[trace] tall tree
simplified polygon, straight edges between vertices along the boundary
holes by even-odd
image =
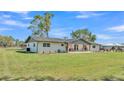
[[[96,35],[93,34],[92,36],[92,34],[88,36],[90,37],[89,40],[93,42],[96,40]]]
[[[44,18],[44,29],[46,33],[46,34],[48,38],[48,33],[50,30],[51,23],[51,19],[54,15],[48,12],[47,12],[43,15],[45,15]]]
[[[31,34],[36,35],[44,36],[48,37],[48,33],[50,30],[51,23],[51,19],[53,16],[54,15],[48,12],[47,12],[43,15],[45,16],[38,15],[37,14],[31,22],[29,27],[27,28],[30,29],[34,32]]]
[[[31,34],[36,35],[41,35],[42,37],[44,29],[44,28],[43,24],[44,25],[43,23],[44,21],[42,16],[41,15],[38,15],[34,16],[34,18],[31,22],[29,27],[27,28],[30,29],[34,32]]]
[[[77,39],[81,39],[82,38],[86,40],[94,42],[96,39],[96,35],[92,34],[88,29],[79,29],[75,31],[71,31],[73,32],[71,34],[72,38]]]

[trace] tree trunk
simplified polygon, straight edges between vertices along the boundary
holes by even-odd
[[[48,32],[46,32],[47,38],[49,37]]]

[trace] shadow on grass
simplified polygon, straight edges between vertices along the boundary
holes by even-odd
[[[4,48],[5,50],[10,51],[22,50],[23,49],[11,48]]]
[[[21,53],[28,54],[36,54],[33,52],[28,52],[24,50],[16,50],[17,53]]]
[[[9,51],[13,50],[17,50],[17,49],[5,48],[7,50],[11,50]]]
[[[3,48],[8,51],[13,51],[19,53],[26,53],[24,54],[35,53],[33,52],[28,52],[25,50],[21,48]]]
[[[10,51],[24,51],[24,49],[18,48],[4,48],[5,50]]]

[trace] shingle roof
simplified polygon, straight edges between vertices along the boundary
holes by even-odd
[[[101,45],[94,42],[88,41],[84,39],[68,39],[67,42],[71,42],[71,43],[75,42],[81,44],[84,42],[85,43],[87,43],[91,45]]]
[[[45,38],[37,36],[29,36],[25,42],[27,42],[25,43],[29,42],[30,39],[30,42],[34,41],[41,42],[45,42],[43,41],[48,42],[58,42],[69,43],[67,42],[79,44],[87,43],[93,45],[93,44],[97,45],[95,44],[99,45],[99,44],[92,42],[82,39],[67,39],[53,38]]]
[[[48,42],[68,42],[64,39],[56,38],[45,38],[37,36],[32,36],[28,37],[28,39],[26,41],[27,43],[30,38],[32,42],[33,41],[42,42],[42,41],[45,42],[43,41]]]
[[[84,41],[80,39],[81,40],[77,39],[67,39],[66,41],[70,43],[79,44],[83,44],[88,42],[86,42]],[[88,43],[88,44],[89,44],[90,43]]]

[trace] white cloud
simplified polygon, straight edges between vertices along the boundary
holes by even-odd
[[[27,24],[19,21],[11,20],[4,20],[0,22],[2,24],[15,26],[23,27],[27,27],[29,25]]]
[[[29,20],[33,19],[33,17],[24,17],[23,19]]]
[[[31,11],[12,11],[10,12],[21,14],[26,15]]]
[[[69,36],[69,32],[67,31],[72,31],[72,28],[70,27],[66,28],[54,28],[50,31],[50,35],[54,37],[61,38],[68,37]]]
[[[28,14],[31,12],[29,11],[11,11],[14,13],[20,14],[22,18],[23,19],[29,20],[34,18],[32,16],[31,18]]]
[[[91,12],[79,12],[79,15],[76,16],[76,18],[84,18],[82,19],[93,17],[97,16],[101,16],[105,14],[101,13]]]
[[[0,31],[4,31],[13,30],[12,28],[0,28]]]
[[[124,32],[124,25],[119,25],[121,26],[116,26],[107,28],[107,30],[118,32]]]
[[[11,15],[4,14],[0,14],[0,20],[9,19],[11,18]]]
[[[107,40],[108,39],[112,39],[114,37],[104,34],[96,34],[96,35],[98,39],[102,39]]]
[[[63,32],[59,31],[58,33],[50,33],[51,36],[59,38],[62,38],[68,36]]]
[[[85,18],[83,19],[88,18],[89,18],[89,15],[77,15],[76,18]]]
[[[1,15],[2,18],[11,18],[11,15],[7,15],[3,14],[5,15]]]

